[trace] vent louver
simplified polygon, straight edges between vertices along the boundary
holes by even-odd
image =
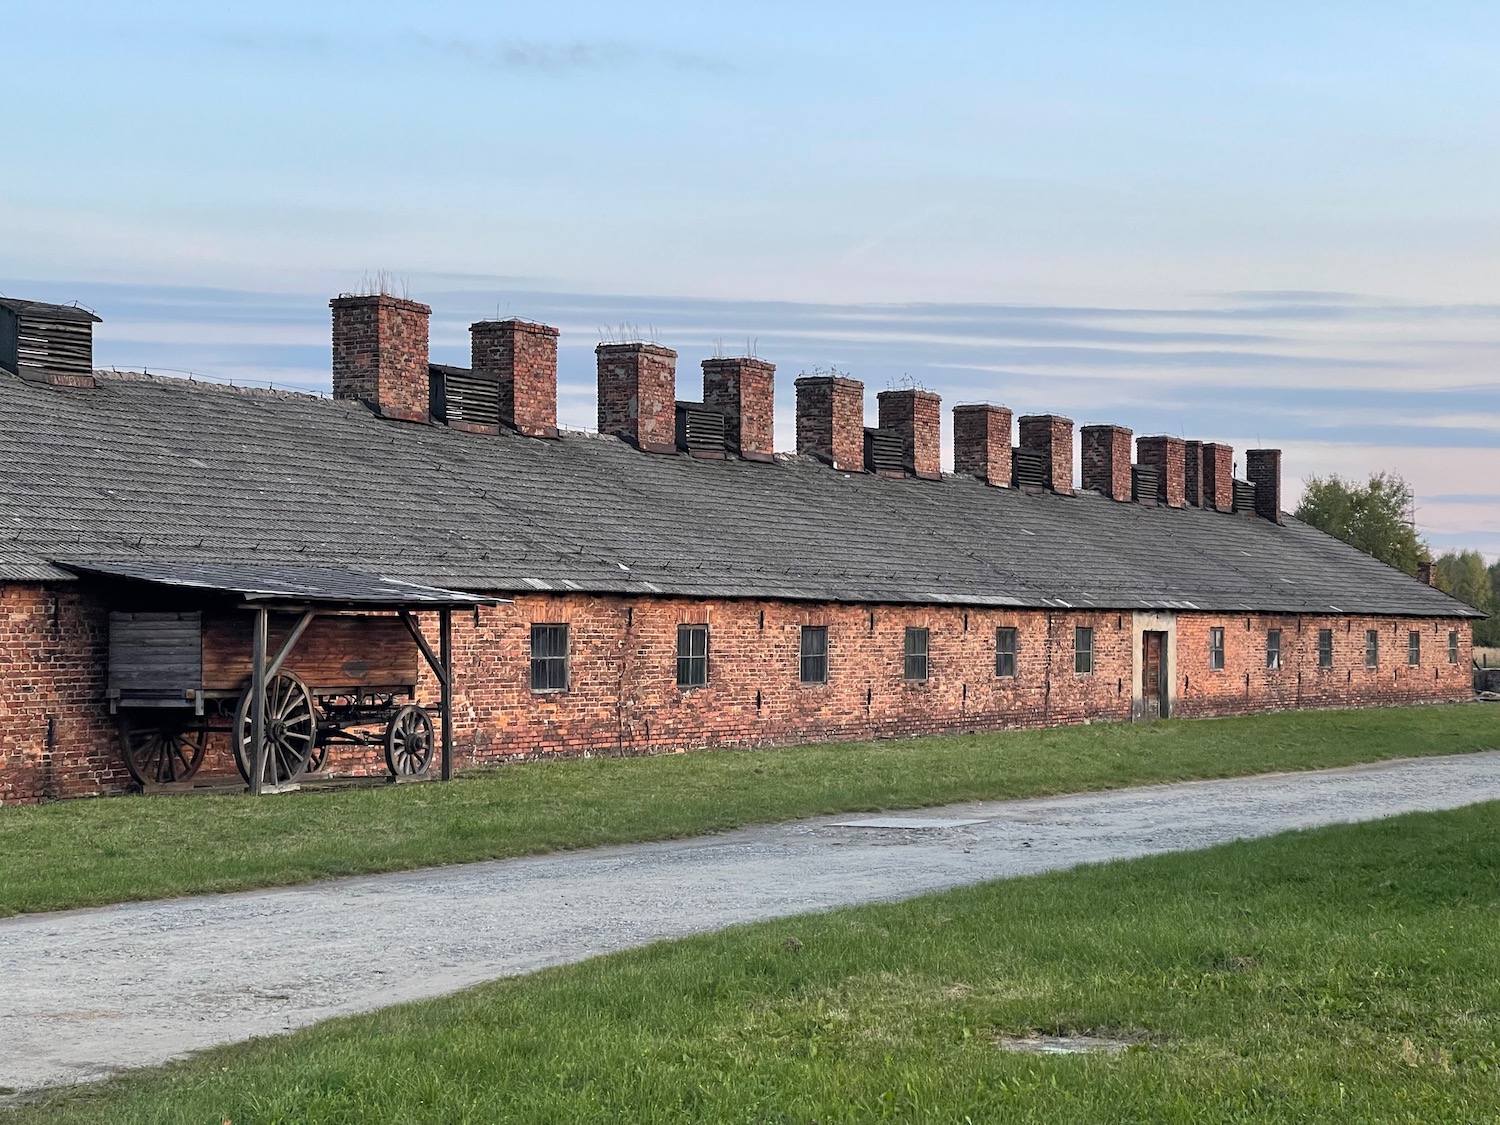
[[[723,413],[708,407],[704,403],[677,401],[676,406],[676,442],[678,449],[699,456],[724,457],[726,442],[726,425]]]
[[[1044,490],[1047,478],[1048,456],[1044,450],[1018,446],[1012,449],[1014,487]]]
[[[1132,465],[1133,498],[1135,502],[1148,506],[1156,506],[1160,502],[1162,489],[1161,469],[1158,465]]]
[[[1256,508],[1256,485],[1251,482],[1232,479],[1232,510],[1237,513],[1242,512],[1249,512],[1254,513]]]
[[[866,427],[865,432],[865,467],[869,472],[905,475],[905,441],[897,431]]]
[[[435,419],[449,425],[460,424],[468,426],[498,429],[500,418],[500,389],[498,380],[492,377],[476,374],[468,369],[435,365],[430,366],[429,411]]]
[[[99,319],[85,309],[22,300],[0,299],[0,367],[29,380],[66,385],[93,386],[92,326]]]

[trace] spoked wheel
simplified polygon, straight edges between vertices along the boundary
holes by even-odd
[[[266,762],[262,784],[283,785],[296,780],[306,769],[316,749],[317,719],[311,694],[301,679],[286,673],[279,673],[267,681],[264,726]],[[237,708],[233,746],[236,764],[243,778],[249,783],[253,766],[251,692],[246,690]]]
[[[123,712],[120,718],[120,738],[125,765],[132,778],[142,787],[189,780],[198,770],[204,757],[207,743],[207,720],[174,716],[153,717],[147,722]]]
[[[422,706],[409,704],[400,708],[388,723],[385,741],[385,755],[389,771],[393,777],[413,776],[425,773],[431,762],[435,741],[433,719]]]

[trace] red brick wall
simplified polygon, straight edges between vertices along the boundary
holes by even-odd
[[[859,472],[864,470],[863,382],[839,376],[808,376],[796,379],[796,428],[798,453],[816,457],[843,471]]]
[[[1203,480],[1203,470],[1204,462],[1202,441],[1189,440],[1184,442],[1184,461],[1185,503],[1195,507],[1204,507]]]
[[[1170,507],[1181,508],[1185,503],[1185,443],[1183,439],[1167,435],[1137,438],[1137,462],[1142,465],[1156,466],[1159,470],[1160,486],[1159,501]]]
[[[1073,471],[1073,423],[1071,419],[1056,415],[1042,415],[1020,417],[1018,424],[1019,445],[1024,448],[1038,450],[1047,456],[1047,478],[1044,483],[1047,488],[1062,495],[1073,495],[1072,475]]]
[[[519,594],[513,603],[455,615],[455,747],[460,766],[555,755],[622,754],[1025,727],[1130,717],[1134,668],[1131,614],[642,599]],[[1460,620],[1250,616],[1177,615],[1173,667],[1179,716],[1207,716],[1296,707],[1357,706],[1469,698],[1470,629]],[[86,590],[11,584],[0,589],[0,802],[114,792],[128,787],[105,697],[107,613]],[[567,692],[536,695],[529,687],[529,641],[532,622],[570,625],[571,680]],[[709,685],[681,690],[674,679],[678,624],[709,624]],[[799,629],[804,624],[829,628],[829,676],[827,684],[799,683]],[[929,679],[919,684],[903,680],[905,627],[929,628]],[[333,750],[333,773],[382,773],[379,747]],[[1018,630],[1017,676],[995,677],[995,629],[1003,625]],[[1074,671],[1074,629],[1081,624],[1094,628],[1094,672]],[[1264,668],[1265,629],[1282,628],[1283,669]],[[1208,671],[1208,629],[1225,628],[1225,669]],[[1334,628],[1334,668],[1317,668],[1317,629]],[[1371,673],[1364,668],[1365,628],[1381,631],[1381,666]],[[233,773],[222,736],[212,745],[204,772]],[[1422,632],[1422,664],[1409,669],[1405,634],[1414,627]],[[1447,663],[1448,630],[1459,632],[1459,663]],[[435,704],[436,686],[427,674],[418,695]],[[423,627],[436,643],[436,620],[428,614]]]
[[[922,479],[936,480],[941,478],[941,426],[940,397],[932,392],[914,388],[880,392],[877,396],[879,427],[899,433],[903,440],[906,471]]]
[[[702,361],[704,404],[724,412],[726,420],[726,442],[729,449],[747,460],[770,461],[774,454],[774,364],[748,357],[710,359]]]
[[[1012,412],[1008,408],[986,404],[958,405],[953,410],[954,468],[957,473],[975,476],[993,486],[1008,487],[1012,484]]]
[[[1132,501],[1131,446],[1132,431],[1124,427],[1112,425],[1092,425],[1081,428],[1081,472],[1083,489],[1096,491],[1118,502]]]
[[[338,297],[330,302],[333,320],[333,357],[332,370],[334,398],[363,400],[384,416],[411,421],[427,421],[429,403],[429,306],[387,295]]]
[[[511,318],[505,321],[482,321],[471,325],[471,367],[476,372],[495,376],[499,387],[499,409],[501,420],[529,437],[557,437],[556,403],[557,399],[557,328]]]
[[[1233,510],[1233,485],[1232,481],[1233,457],[1232,446],[1215,443],[1205,443],[1201,446],[1202,462],[1202,506],[1226,513]]]

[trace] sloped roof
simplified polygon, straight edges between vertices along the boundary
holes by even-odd
[[[0,375],[0,578],[59,579],[69,558],[153,562],[242,563],[349,568],[444,588],[498,592],[570,591],[896,603],[1463,615],[1473,612],[1441,593],[1291,518],[1283,527],[1254,517],[1119,504],[1091,493],[1029,495],[954,476],[935,482],[842,473],[793,455],[765,464],[644,454],[613,438],[569,433],[556,441],[472,434],[378,418],[358,403],[102,371],[95,389],[42,386]]]
[[[89,310],[78,305],[61,305],[0,296],[0,305],[23,317],[91,324],[100,322],[101,318]]]

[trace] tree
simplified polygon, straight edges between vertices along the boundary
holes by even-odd
[[[1311,477],[1305,481],[1303,498],[1295,514],[1297,518],[1355,547],[1408,574],[1415,575],[1420,561],[1429,556],[1426,544],[1420,539],[1408,519],[1411,490],[1403,478],[1393,473],[1376,473],[1363,486],[1337,476]]]
[[[1465,550],[1456,552],[1447,552],[1435,561],[1437,586],[1456,599],[1489,614],[1494,608],[1494,594],[1491,573],[1486,567],[1483,557],[1478,551]]]

